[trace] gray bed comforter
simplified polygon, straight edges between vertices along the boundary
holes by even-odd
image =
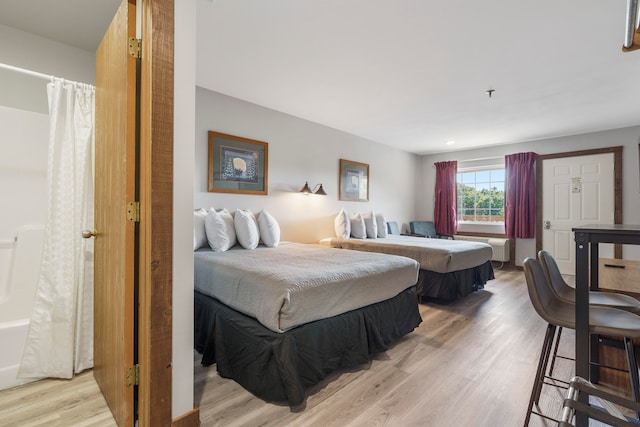
[[[215,298],[232,308],[255,318],[266,327],[277,332],[282,332],[302,324],[343,313],[394,297],[417,282],[419,266],[415,260],[404,257],[327,248],[304,244],[284,243],[275,248],[259,247],[254,250],[247,250],[237,247],[225,252],[214,252],[205,248],[194,253],[195,290]]]
[[[490,245],[481,242],[477,242],[406,236],[390,235],[385,238],[367,239],[342,239],[338,238],[324,239],[321,243],[331,247],[404,256],[418,261],[421,269],[427,270],[439,273],[446,273],[475,267],[484,263],[492,258],[492,249]]]

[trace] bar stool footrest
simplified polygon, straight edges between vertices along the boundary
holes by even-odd
[[[640,421],[623,415],[619,410],[610,404],[614,404],[640,413],[640,403],[613,394],[597,388],[592,384],[581,377],[575,377],[571,380],[566,400],[564,399],[562,419],[559,423],[559,427],[568,427],[572,426],[571,422],[576,412],[580,412],[585,414],[591,418],[616,427],[636,427],[640,425]],[[579,392],[583,392],[590,396],[594,397],[603,405],[601,407],[583,403],[578,400]]]

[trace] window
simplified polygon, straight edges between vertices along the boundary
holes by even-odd
[[[496,223],[504,223],[504,200],[505,178],[505,168],[499,169],[465,170],[460,170],[457,174],[458,214],[458,221],[463,222]]]

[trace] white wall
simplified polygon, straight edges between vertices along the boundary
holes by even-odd
[[[253,213],[266,208],[278,221],[282,230],[282,240],[316,244],[321,238],[334,236],[333,219],[341,207],[350,212],[364,212],[372,210],[400,223],[406,223],[414,218],[415,208],[416,182],[420,167],[418,156],[398,150],[340,131],[201,88],[196,89],[196,150],[194,207],[238,209],[250,209]],[[269,146],[268,196],[231,194],[207,192],[207,176],[208,134],[210,130],[267,142]],[[338,200],[339,158],[370,164],[370,187],[369,202],[347,202]],[[299,192],[306,180],[311,187],[321,182],[328,196],[304,195]]]
[[[532,151],[541,155],[617,146],[623,146],[623,224],[640,224],[640,178],[639,165],[640,161],[639,146],[640,126],[631,127],[600,132],[513,144],[502,145],[474,150],[469,150],[422,156],[421,161],[421,181],[424,191],[418,202],[417,215],[423,219],[432,219],[434,206],[435,162],[447,160],[456,160],[460,161],[484,158],[497,157],[520,152]],[[518,239],[516,246],[516,262],[519,266],[525,257],[535,257],[535,239]],[[640,259],[640,246],[626,245],[623,249],[623,257],[629,259]],[[472,231],[461,227],[460,231]],[[481,231],[476,226],[473,231]],[[490,233],[496,230],[485,230]]]
[[[174,130],[173,245],[173,295],[172,310],[173,316],[172,353],[172,415],[174,419],[194,408],[193,390],[194,374],[193,357],[194,320],[193,278],[193,189],[195,110],[195,38],[196,0],[181,0],[175,2],[174,101]]]
[[[26,111],[0,106],[0,154],[0,197],[3,207],[0,211],[0,240],[12,240],[19,228],[32,225],[43,225],[46,217],[47,201],[47,186],[46,182],[47,166],[48,126],[48,115]]]

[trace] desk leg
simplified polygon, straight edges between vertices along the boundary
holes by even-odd
[[[599,243],[590,243],[590,266],[589,271],[590,279],[590,291],[599,291]]]
[[[598,243],[590,243],[590,266],[589,271],[590,279],[589,283],[590,283],[589,289],[596,292],[599,288],[598,276],[599,272],[599,247]],[[596,385],[599,381],[599,368],[597,365],[599,362],[599,337],[593,334],[590,338],[590,360],[592,363],[590,366],[590,375],[591,381]]]
[[[575,333],[576,339],[575,351],[576,375],[588,380],[590,379],[589,372],[589,293],[589,257],[588,234],[581,232],[575,232],[576,252],[576,329]],[[588,424],[588,417],[583,413],[578,412],[576,418],[576,427],[586,427]],[[581,393],[579,399],[583,403],[587,403],[587,394]]]

